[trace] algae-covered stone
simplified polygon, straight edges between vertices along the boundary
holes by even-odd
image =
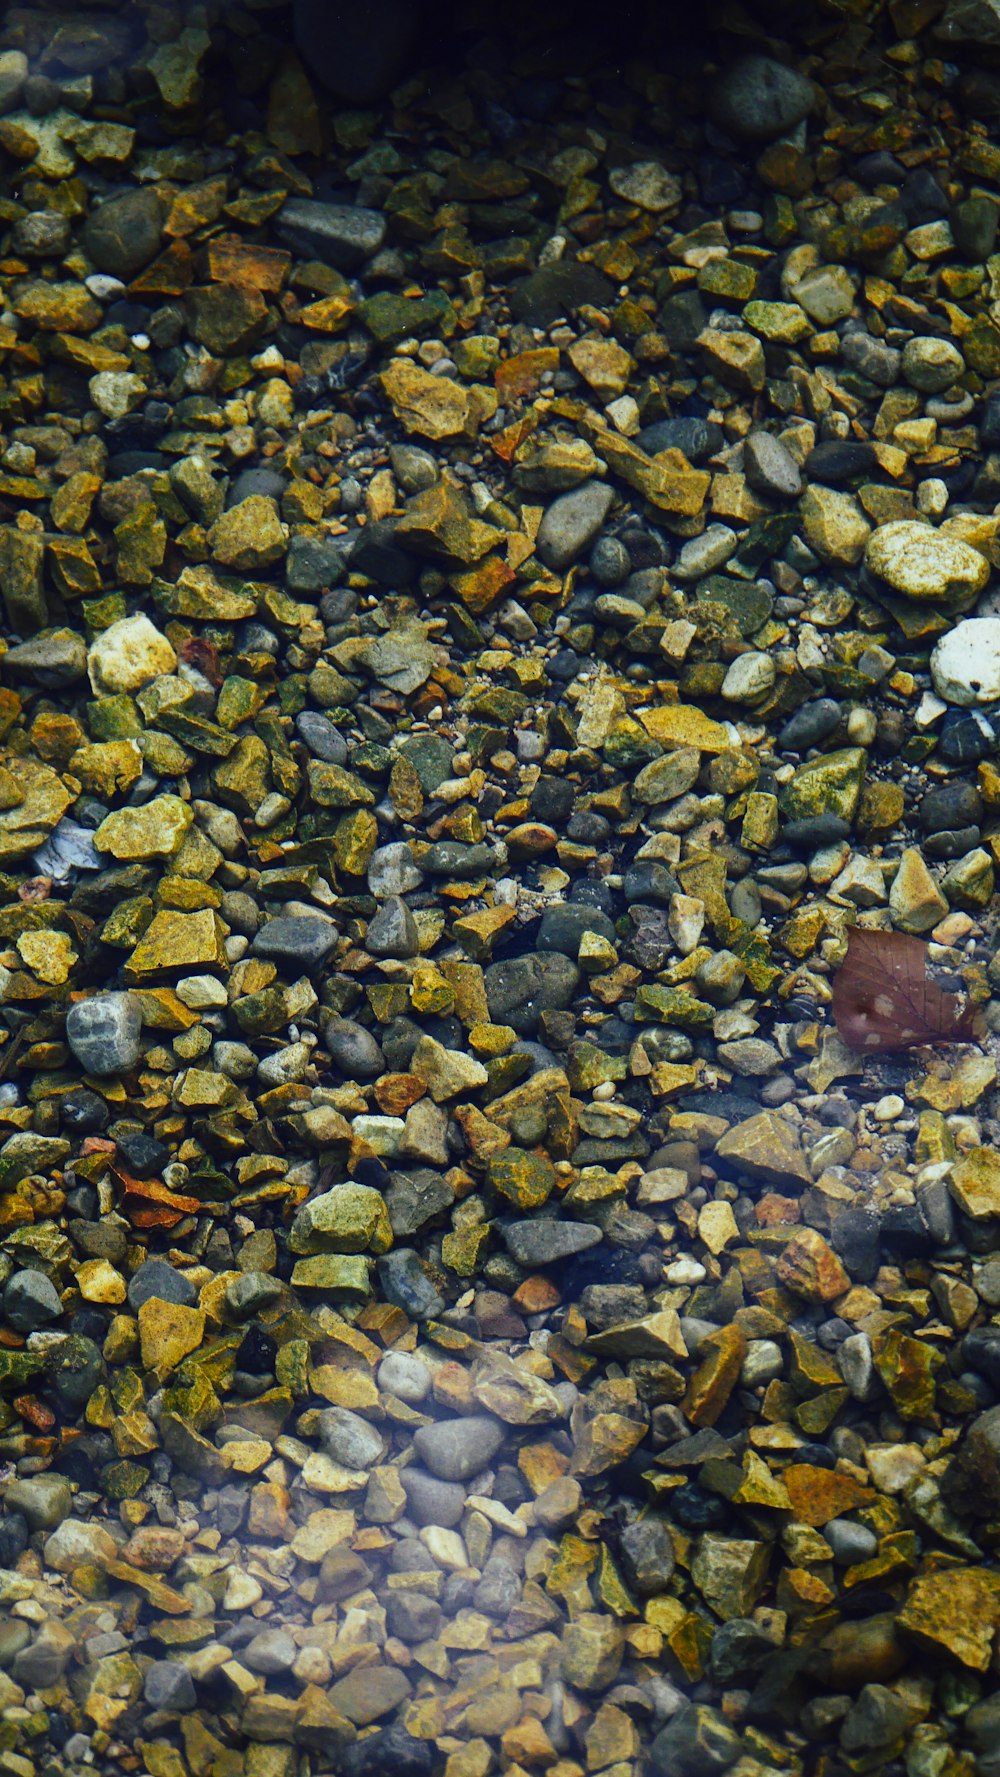
[[[849,495],[817,484],[807,488],[799,502],[806,539],[823,561],[852,566],[860,560],[871,532],[871,527],[858,503]]]
[[[394,412],[408,433],[437,441],[458,438],[470,440],[475,437],[481,424],[495,412],[498,399],[492,391],[481,385],[460,385],[448,378],[433,376],[409,360],[397,359],[378,377],[382,389]]]
[[[138,1318],[143,1364],[162,1380],[201,1344],[205,1328],[205,1316],[202,1310],[164,1301],[154,1297],[143,1303],[138,1312]]]
[[[901,1635],[935,1659],[944,1654],[974,1672],[985,1672],[989,1664],[994,1633],[1000,1621],[1000,1585],[997,1574],[986,1567],[959,1567],[919,1576],[912,1581],[897,1620]]]
[[[382,1255],[392,1246],[392,1230],[384,1200],[376,1189],[348,1180],[312,1200],[297,1215],[289,1233],[289,1249],[298,1254],[371,1252]]]
[[[822,755],[798,767],[790,781],[782,788],[779,798],[782,813],[786,821],[807,820],[825,814],[832,814],[850,825],[856,812],[867,770],[867,753],[861,748],[847,748]]]
[[[157,913],[133,952],[126,966],[126,977],[132,981],[165,970],[187,973],[205,966],[226,967],[223,926],[217,914],[211,908],[189,913],[167,910]]]
[[[274,500],[266,495],[252,494],[229,509],[216,520],[208,534],[213,560],[224,566],[250,572],[262,569],[281,559],[287,549],[287,537]]]
[[[982,1146],[974,1149],[955,1163],[948,1176],[948,1189],[962,1213],[976,1220],[1000,1217],[1000,1152],[991,1146]]]

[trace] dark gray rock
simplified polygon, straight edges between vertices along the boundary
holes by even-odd
[[[569,317],[584,305],[607,309],[615,300],[615,288],[611,281],[593,265],[571,260],[562,260],[554,264],[540,268],[512,288],[509,305],[515,318],[532,326],[547,328],[560,317]]]
[[[507,1250],[518,1263],[532,1269],[544,1267],[600,1244],[602,1239],[601,1230],[593,1224],[547,1218],[511,1222],[501,1230]]]
[[[338,942],[338,929],[332,921],[320,916],[281,915],[266,922],[253,938],[250,948],[253,954],[292,966],[297,973],[319,968],[329,957]]]
[[[445,1299],[425,1271],[418,1253],[412,1249],[400,1247],[379,1259],[377,1268],[381,1289],[388,1300],[401,1308],[415,1319],[425,1319],[439,1315],[445,1307]]]
[[[193,1680],[186,1666],[179,1661],[167,1660],[154,1660],[147,1668],[143,1683],[144,1700],[155,1710],[179,1713],[195,1708],[197,1701],[197,1696]]]
[[[135,1312],[148,1300],[158,1300],[171,1304],[183,1306],[193,1306],[197,1299],[197,1292],[183,1271],[178,1270],[166,1260],[153,1258],[145,1261],[135,1272],[129,1282],[127,1294],[130,1307]]]
[[[307,67],[334,95],[354,106],[365,106],[383,97],[404,73],[420,27],[421,13],[409,0],[370,0],[362,10],[345,0],[294,0],[293,16],[296,45]]]
[[[651,1595],[665,1590],[674,1572],[677,1555],[668,1525],[661,1517],[649,1516],[627,1527],[621,1534],[621,1550],[626,1573],[634,1590],[643,1595]]]
[[[382,247],[387,233],[386,219],[380,212],[351,205],[318,202],[310,199],[289,198],[275,221],[276,232],[286,245],[308,258],[316,258],[342,271],[354,271]]]
[[[685,1704],[655,1738],[650,1749],[650,1768],[656,1777],[711,1777],[735,1763],[742,1751],[741,1740],[719,1712],[701,1704]]]
[[[346,1078],[358,1080],[376,1078],[386,1070],[381,1048],[370,1031],[352,1020],[332,1016],[323,1026],[324,1039],[331,1058]]]
[[[566,902],[548,906],[542,916],[536,941],[539,952],[557,953],[576,959],[581,939],[585,933],[593,933],[614,943],[616,936],[614,924],[608,916],[598,909],[584,904]]]
[[[97,269],[125,280],[129,279],[156,256],[160,248],[163,210],[155,189],[144,185],[102,203],[88,218],[82,233],[83,248]]]
[[[815,105],[816,93],[812,83],[799,73],[768,56],[752,54],[743,57],[722,72],[713,83],[709,95],[709,110],[715,122],[741,141],[766,141],[789,131],[810,114]]]
[[[3,1317],[14,1330],[27,1333],[58,1319],[62,1311],[59,1294],[51,1280],[43,1271],[36,1269],[26,1269],[15,1272],[9,1279],[3,1291]]]
[[[571,1004],[580,980],[579,970],[571,959],[560,954],[538,952],[499,961],[484,969],[484,981],[491,1018],[496,1022],[510,1024],[519,1035],[528,1036],[536,1032],[542,1011],[564,1009]]]
[[[460,1484],[443,1480],[416,1467],[410,1467],[401,1471],[400,1478],[407,1496],[408,1515],[420,1527],[435,1525],[444,1528],[452,1528],[460,1522],[465,1510],[466,1489]]]

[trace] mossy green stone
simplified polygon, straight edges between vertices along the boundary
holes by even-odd
[[[494,1190],[521,1209],[535,1209],[548,1200],[555,1185],[556,1175],[552,1163],[544,1156],[513,1146],[503,1153],[492,1158],[488,1166],[488,1180]]]
[[[224,681],[220,689],[216,707],[216,717],[220,726],[228,730],[234,730],[254,717],[260,709],[266,696],[265,688],[252,680],[231,674]]]
[[[143,734],[144,725],[134,700],[126,693],[95,699],[86,705],[87,723],[91,740],[95,742],[106,742],[121,739],[135,738]]]
[[[761,300],[748,301],[742,311],[742,318],[748,327],[770,342],[785,344],[795,344],[813,331],[811,322],[803,309],[797,303]]]
[[[388,1251],[393,1243],[392,1229],[384,1199],[374,1188],[351,1181],[346,1181],[312,1200],[301,1209],[293,1222],[288,1241],[292,1253],[307,1255],[324,1252],[351,1253],[369,1251],[379,1255]]]
[[[640,987],[635,995],[636,1015],[640,1022],[658,1022],[683,1028],[693,1028],[712,1024],[717,1008],[699,1000],[679,987],[652,984]]]
[[[292,1271],[291,1284],[294,1289],[316,1290],[339,1296],[366,1298],[371,1294],[370,1263],[364,1256],[327,1253],[303,1258],[297,1261]]]
[[[784,819],[789,822],[814,818],[825,813],[833,814],[850,823],[856,811],[867,769],[867,753],[861,748],[846,748],[814,758],[798,768],[789,783],[783,786],[779,798]]]

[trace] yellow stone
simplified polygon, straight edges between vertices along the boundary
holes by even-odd
[[[62,932],[38,931],[24,933],[17,939],[17,950],[23,961],[40,982],[53,986],[59,986],[66,982],[78,957],[68,937]]]
[[[179,848],[193,822],[193,809],[178,796],[162,795],[139,807],[117,810],[106,817],[94,834],[94,844],[98,850],[110,852],[119,861],[141,861],[172,856]]]
[[[638,720],[654,740],[667,747],[693,747],[708,753],[716,753],[728,750],[733,744],[732,737],[726,727],[707,716],[697,706],[678,704],[637,711]]]
[[[68,768],[88,792],[107,798],[126,792],[137,782],[142,772],[143,756],[136,740],[127,739],[81,746],[71,757]]]
[[[131,982],[165,969],[183,972],[202,966],[225,968],[227,964],[224,946],[225,929],[217,914],[211,908],[191,913],[163,911],[157,914],[125,966],[125,973]]]
[[[739,1238],[739,1231],[730,1203],[712,1201],[703,1206],[698,1215],[698,1235],[712,1254],[717,1255],[730,1243]]]
[[[377,379],[396,416],[408,432],[436,441],[453,438],[474,439],[481,424],[495,414],[498,404],[496,392],[481,385],[461,385],[448,378],[434,376],[408,359],[396,359]]]
[[[125,1301],[127,1292],[124,1279],[109,1261],[102,1259],[93,1259],[82,1262],[76,1273],[77,1286],[84,1300],[105,1305],[119,1305]]]
[[[153,1372],[161,1383],[184,1358],[199,1347],[204,1336],[205,1316],[203,1310],[150,1298],[139,1307],[138,1316],[143,1367]]]

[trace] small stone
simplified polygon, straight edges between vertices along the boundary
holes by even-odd
[[[716,1153],[720,1159],[725,1159],[750,1176],[776,1186],[808,1186],[812,1181],[807,1161],[798,1144],[791,1126],[775,1111],[764,1111],[731,1128],[717,1144]]]
[[[565,1683],[584,1692],[599,1692],[608,1689],[614,1682],[620,1668],[624,1651],[624,1640],[621,1626],[609,1617],[585,1611],[563,1631],[560,1653],[560,1672]]]
[[[108,852],[121,861],[144,861],[155,858],[168,858],[178,851],[192,824],[193,816],[190,806],[177,795],[160,795],[138,807],[121,809],[107,816],[94,833],[94,843],[99,850]]]
[[[62,1310],[59,1295],[49,1277],[41,1270],[26,1269],[14,1272],[8,1279],[3,1292],[3,1315],[7,1322],[18,1331],[30,1332],[57,1319]]]
[[[414,1447],[419,1458],[437,1478],[447,1481],[466,1481],[488,1467],[503,1443],[504,1429],[491,1416],[481,1415],[454,1418],[418,1428],[414,1438]]]
[[[287,549],[286,533],[280,521],[276,501],[264,495],[250,495],[222,514],[210,529],[208,538],[214,560],[225,566],[251,572],[265,568],[282,557]]]
[[[983,1567],[965,1567],[917,1577],[912,1581],[897,1620],[900,1633],[933,1657],[950,1656],[972,1671],[986,1672],[989,1662],[992,1640],[1000,1615],[1000,1590],[996,1574]]]
[[[949,609],[962,609],[971,603],[986,586],[989,576],[989,563],[967,543],[915,521],[900,520],[883,525],[872,533],[865,550],[865,567],[900,596],[917,601],[939,602]]]
[[[1000,618],[979,618],[961,621],[952,627],[936,644],[931,655],[931,674],[936,693],[948,703],[966,707],[997,702],[1000,698]]]
[[[797,72],[768,56],[753,54],[740,58],[715,79],[710,90],[709,105],[715,121],[741,141],[767,141],[788,131],[810,114],[815,104],[815,92],[810,82]]]
[[[787,1287],[808,1300],[827,1302],[844,1293],[850,1286],[850,1278],[825,1238],[814,1229],[804,1227],[797,1231],[776,1262],[776,1274]]]
[[[66,1036],[72,1052],[86,1073],[99,1077],[121,1073],[133,1067],[139,1058],[142,1026],[141,1004],[134,992],[98,994],[78,1001],[70,1007],[66,1017]]]
[[[593,543],[606,519],[613,500],[613,490],[604,482],[590,481],[561,496],[547,509],[538,532],[536,543],[537,553],[546,566],[558,572],[565,570]]]

